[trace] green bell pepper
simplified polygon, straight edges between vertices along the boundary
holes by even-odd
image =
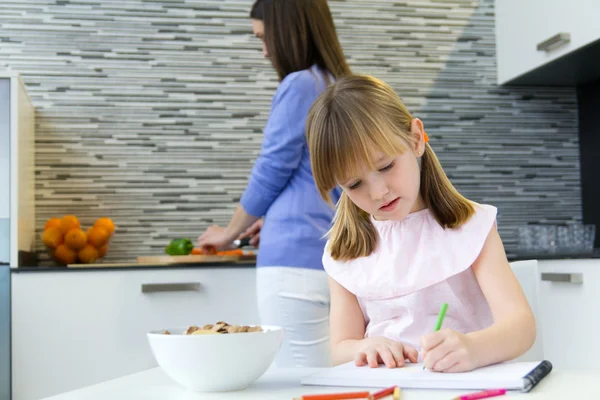
[[[194,247],[193,243],[188,239],[173,239],[165,249],[165,253],[172,256],[189,255],[192,251]]]

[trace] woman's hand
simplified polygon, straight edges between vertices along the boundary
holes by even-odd
[[[213,225],[206,229],[206,230],[198,239],[198,246],[204,250],[209,252],[213,250],[220,250],[229,247],[232,243],[234,239],[225,229],[216,225]]]
[[[244,232],[238,236],[238,239],[242,239],[247,237],[251,238],[249,242],[250,245],[258,248],[259,243],[260,239],[260,232],[262,228],[263,224],[263,219],[259,219],[254,223]]]
[[[378,367],[379,364],[385,364],[388,368],[404,367],[406,358],[415,364],[418,360],[418,353],[416,349],[408,345],[383,337],[370,337],[362,340],[355,357],[355,365],[360,366],[367,365],[373,368]]]
[[[468,336],[449,329],[442,329],[442,330],[424,335],[421,339],[421,344],[424,366],[430,370],[440,372],[460,372],[471,371],[477,367],[476,352],[471,340]]]

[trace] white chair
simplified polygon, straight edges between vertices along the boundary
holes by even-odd
[[[536,320],[536,338],[532,347],[525,353],[513,361],[540,361],[544,359],[541,324],[538,301],[539,295],[539,281],[538,264],[537,260],[527,260],[525,261],[517,261],[510,263],[512,269],[517,278],[528,301]]]

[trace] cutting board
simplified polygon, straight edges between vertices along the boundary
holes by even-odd
[[[109,263],[87,264],[71,264],[67,266],[70,268],[93,268],[97,267],[114,268],[122,267],[129,268],[139,266],[153,266],[158,267],[172,265],[186,265],[230,263],[241,264],[252,264],[256,262],[256,254],[249,255],[230,255],[226,256],[210,255],[198,255],[176,256],[163,255],[159,256],[138,256],[136,263]]]
[[[256,255],[252,254],[253,255],[225,255],[221,256],[217,255],[198,255],[176,256],[163,255],[159,256],[137,256],[137,262],[143,264],[147,264],[151,263],[156,264],[196,264],[201,263],[244,262],[248,263],[256,261]]]

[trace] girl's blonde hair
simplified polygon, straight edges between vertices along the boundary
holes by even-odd
[[[352,75],[341,78],[322,93],[311,107],[306,124],[306,132],[315,183],[322,197],[330,202],[328,192],[341,182],[360,174],[359,168],[365,163],[372,170],[376,169],[375,153],[380,152],[387,156],[394,157],[414,148],[418,139],[411,134],[411,123],[413,118],[401,100],[391,87],[380,80],[366,75]],[[474,206],[454,188],[444,172],[432,148],[426,143],[421,162],[420,193],[425,203],[439,224],[445,228],[456,228],[469,220],[474,213]],[[332,228],[329,233],[329,250],[333,259],[345,261],[369,255],[376,249],[378,236],[368,213],[358,207],[343,193],[338,203]]]

